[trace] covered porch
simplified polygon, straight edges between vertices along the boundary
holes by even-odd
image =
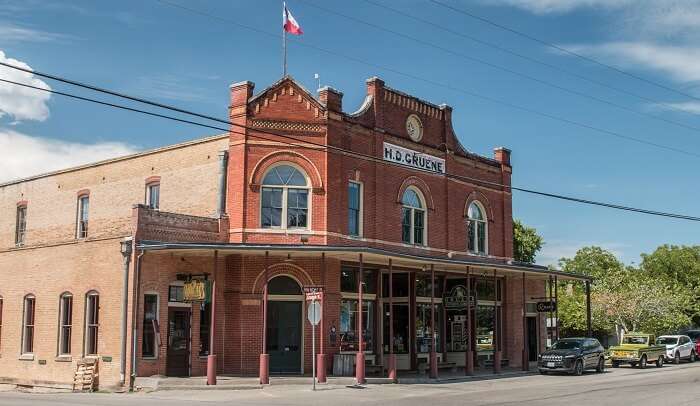
[[[255,373],[260,384],[270,383],[270,374],[307,375],[311,372],[311,330],[305,314],[304,288],[315,287],[323,290],[322,319],[316,331],[317,353],[316,362],[319,382],[325,382],[327,376],[350,376],[358,383],[365,383],[368,376],[392,380],[466,376],[517,370],[526,371],[550,340],[558,336],[556,306],[538,310],[538,304],[556,302],[558,280],[579,280],[589,288],[590,280],[543,267],[488,258],[436,258],[369,247],[200,243],[168,243],[142,240],[137,247],[145,256],[163,256],[207,264],[214,285],[209,327],[208,381],[216,384],[216,374],[243,376]],[[162,343],[169,346],[170,340],[163,337]],[[164,334],[170,334],[170,329],[162,328]],[[238,335],[231,330],[245,330]]]

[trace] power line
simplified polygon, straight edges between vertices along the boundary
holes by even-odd
[[[695,100],[700,100],[700,98],[687,93],[680,90],[632,73],[615,66],[603,62],[591,57],[586,56],[563,47],[541,39],[531,35],[486,18],[466,10],[454,7],[437,0],[428,0],[437,5],[443,7],[493,26],[546,46],[575,57],[609,69],[618,73],[646,83],[683,96]]]
[[[692,114],[672,104],[654,99],[586,76],[519,52],[514,51],[498,44],[451,29],[446,26],[431,21],[408,13],[400,9],[394,8],[372,0],[362,0],[367,3],[390,11],[405,17],[443,31],[469,40],[474,42],[500,51],[517,57],[530,62],[538,64],[567,75],[620,93],[626,95],[631,96],[645,102],[652,103],[668,109],[687,114]]]
[[[460,93],[496,104],[502,105],[515,110],[519,110],[527,113],[593,131],[600,134],[611,136],[628,141],[693,157],[700,158],[700,154],[686,150],[638,138],[621,133],[552,114],[547,112],[534,109],[489,96],[470,90],[457,87],[396,69],[371,62],[355,57],[336,52],[332,50],[301,41],[296,38],[288,38],[288,42],[304,47],[310,48],[324,53],[342,58],[377,69],[396,74],[407,78],[434,86],[444,88],[454,92]],[[208,13],[175,3],[164,0],[155,0],[163,4],[195,14],[227,23],[258,33],[275,38],[280,36],[277,34],[253,27],[216,15]]]
[[[492,62],[456,51],[450,48],[443,46],[376,24],[321,6],[307,0],[297,0],[329,14],[335,15],[391,34],[403,38],[410,40],[422,45],[433,48],[454,56],[495,69],[574,95],[641,116],[681,127],[690,130],[700,132],[700,128],[663,117],[637,110],[633,108],[580,91],[559,85],[554,83]]]
[[[77,86],[165,109],[181,113],[217,121],[246,130],[252,131],[292,140],[287,142],[248,133],[235,132],[230,129],[188,120],[104,101],[22,83],[0,78],[0,82],[7,83],[97,104],[174,121],[247,136],[264,140],[277,142],[299,148],[309,148],[331,150],[361,159],[386,165],[415,169],[406,165],[381,159],[373,155],[365,154],[340,147],[309,141],[301,141],[296,138],[239,124],[171,106],[128,95],[67,79],[62,80],[67,83],[73,83]],[[700,217],[650,210],[579,198],[529,189],[455,174],[445,173],[444,176],[457,180],[511,190],[567,201],[650,215],[700,222]]]

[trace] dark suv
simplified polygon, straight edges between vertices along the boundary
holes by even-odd
[[[538,369],[541,374],[546,374],[549,372],[564,372],[576,375],[582,375],[585,369],[594,369],[600,373],[604,372],[605,364],[604,349],[597,339],[591,338],[565,338],[557,341],[547,350],[538,356]]]

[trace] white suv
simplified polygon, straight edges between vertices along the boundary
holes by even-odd
[[[656,341],[657,345],[666,345],[666,359],[676,364],[679,364],[681,359],[685,359],[691,362],[695,362],[697,357],[695,344],[687,335],[668,335],[657,337]]]

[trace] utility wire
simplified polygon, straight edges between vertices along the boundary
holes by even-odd
[[[381,159],[373,155],[365,154],[340,147],[308,141],[301,141],[296,138],[219,119],[182,109],[100,88],[96,86],[82,84],[78,86],[120,97],[184,114],[210,119],[243,129],[294,141],[282,141],[244,132],[235,132],[230,129],[193,121],[99,100],[0,78],[0,82],[7,83],[97,104],[156,117],[222,131],[229,132],[263,140],[278,142],[282,144],[300,148],[322,149],[336,151],[340,153],[380,164],[415,169],[406,165]],[[501,188],[506,191],[513,190],[535,195],[573,202],[650,215],[700,222],[700,217],[644,209],[585,199],[512,186],[500,183],[455,174],[445,173],[444,176],[455,180]],[[77,84],[77,81],[69,81]]]
[[[288,37],[288,43],[292,43],[300,46],[310,48],[331,55],[346,59],[356,63],[361,64],[435,86],[447,89],[454,92],[460,93],[506,107],[574,126],[587,129],[597,133],[615,137],[624,140],[686,155],[700,158],[700,154],[691,151],[646,140],[563,117],[493,97],[481,94],[471,90],[457,87],[396,69],[371,62],[308,43],[295,38]],[[163,4],[195,14],[230,24],[261,34],[275,38],[280,35],[240,23],[236,21],[164,0],[155,0]]]
[[[609,69],[618,73],[646,83],[683,96],[695,100],[700,100],[700,98],[677,89],[638,75],[627,71],[618,67],[603,62],[594,58],[586,56],[563,47],[541,39],[531,35],[478,15],[469,11],[449,5],[437,0],[428,0],[431,2],[442,7],[464,15],[490,25],[517,35],[527,39],[546,46],[575,57]]]
[[[536,58],[523,53],[518,52],[502,46],[496,43],[487,41],[447,27],[429,20],[410,14],[400,9],[389,6],[373,0],[362,0],[367,3],[392,12],[451,34],[500,51],[517,57],[530,62],[535,63],[564,74],[617,92],[656,105],[672,110],[686,114],[692,114],[687,111],[669,103],[653,99],[649,97],[595,79],[561,67]]]
[[[634,109],[621,104],[570,88],[562,86],[546,80],[479,58],[464,53],[458,52],[450,48],[443,46],[376,24],[321,6],[307,0],[296,0],[308,5],[324,12],[344,18],[402,38],[410,40],[422,45],[433,48],[454,56],[495,69],[571,94],[641,116],[681,127],[690,130],[700,132],[700,127],[687,124],[656,115]]]

